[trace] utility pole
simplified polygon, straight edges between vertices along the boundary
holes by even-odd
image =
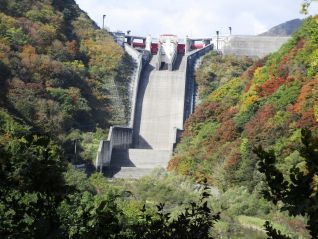
[[[106,15],[104,13],[103,18],[102,30],[103,29],[105,29],[105,19]]]
[[[217,50],[218,50],[219,36],[219,31],[216,31],[217,39]]]

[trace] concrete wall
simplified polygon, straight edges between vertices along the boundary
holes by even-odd
[[[185,121],[190,115],[194,110],[195,90],[196,92],[194,78],[195,65],[198,59],[199,59],[209,52],[209,51],[213,50],[214,46],[213,44],[210,44],[204,47],[204,48],[193,51],[186,54],[187,59],[186,68],[184,74],[185,80],[186,78],[185,85],[184,105],[183,108],[183,120],[182,125],[183,125]],[[172,150],[176,147],[177,143],[178,143],[183,131],[183,127],[179,128],[175,127],[174,130],[175,132],[173,136],[173,139],[171,139],[172,145]]]
[[[112,149],[127,149],[132,145],[132,141],[133,129],[131,128],[127,128],[118,126],[114,126],[110,128],[110,133],[109,131],[108,139],[111,143],[112,147]]]
[[[229,55],[248,56],[256,58],[260,58],[265,56],[276,51],[285,43],[291,38],[289,37],[279,37],[257,36],[230,36],[226,37],[219,37],[219,50],[225,55]],[[214,44],[216,40],[214,37]]]
[[[190,52],[187,57],[187,61],[186,82],[186,93],[185,97],[184,116],[184,121],[187,119],[194,110],[195,104],[195,92],[196,92],[194,79],[195,67],[196,62],[205,55],[205,54],[214,49],[214,44],[210,44],[205,47],[201,49]]]
[[[170,150],[174,151],[177,145],[180,141],[183,131],[183,129],[179,129],[175,127],[174,129],[175,133],[174,131],[175,134],[174,134],[172,142],[173,142],[172,147],[172,149]]]
[[[108,139],[100,141],[95,164],[96,168],[103,166],[109,166],[110,164],[112,152],[113,149],[128,149],[132,145],[133,133],[133,127],[135,115],[135,111],[138,91],[139,85],[140,76],[143,66],[147,61],[149,57],[147,53],[144,54],[139,52],[135,49],[129,45],[125,43],[125,49],[128,54],[134,59],[136,63],[136,67],[130,84],[130,91],[129,89],[131,108],[131,112],[128,127],[122,126],[113,126],[111,127],[108,135]]]
[[[139,52],[135,49],[126,43],[125,44],[125,51],[134,59],[136,63],[136,67],[134,73],[134,75],[130,84],[130,93],[129,91],[130,96],[131,110],[130,118],[128,126],[132,128],[134,123],[135,108],[137,99],[138,89],[141,71],[142,71],[143,63],[143,54]]]
[[[132,146],[133,140],[133,128],[136,108],[138,91],[143,65],[147,63],[147,57],[143,54],[134,49],[130,45],[125,45],[125,49],[129,55],[130,55],[135,59],[137,66],[131,84],[130,94],[131,96],[131,118],[128,127],[116,126],[111,127],[109,132],[108,139],[101,141],[99,147],[96,158],[96,167],[110,166],[112,153],[113,149],[128,149]],[[182,75],[174,76],[179,83],[181,78],[184,79],[183,87],[187,87],[183,90],[184,98],[183,96],[184,102],[181,102],[182,106],[174,110],[180,111],[182,117],[180,119],[180,124],[174,129],[175,133],[172,139],[167,138],[166,140],[171,144],[171,151],[181,136],[184,121],[192,111],[194,106],[193,99],[194,92],[193,69],[196,60],[201,57],[209,51],[213,49],[213,45],[212,44],[201,49],[188,53],[185,60],[184,67],[185,69],[181,70],[180,73],[175,72],[171,72],[168,74],[184,74]],[[166,72],[160,72],[160,74],[166,75]],[[173,80],[169,79],[169,83]],[[186,101],[188,97],[190,100]],[[161,81],[157,81],[162,83],[162,78]]]
[[[111,153],[112,151],[111,142],[107,140],[101,140],[99,146],[96,157],[96,161],[95,164],[96,170],[99,166],[101,170],[102,170],[101,166],[104,165],[108,166],[110,165]]]
[[[112,150],[115,149],[128,149],[132,145],[133,133],[133,129],[131,128],[127,128],[118,126],[114,126],[112,127],[111,127],[108,135],[108,139],[100,141],[100,142],[96,158],[96,168],[98,167],[105,166],[109,166],[111,161]]]
[[[156,70],[159,71],[161,66],[162,58],[162,48],[158,43],[158,45],[157,60],[155,66]]]

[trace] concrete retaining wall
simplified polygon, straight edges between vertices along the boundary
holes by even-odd
[[[187,61],[186,82],[186,90],[184,112],[184,121],[193,113],[195,105],[195,90],[196,92],[194,78],[195,66],[196,62],[208,52],[214,49],[214,44],[210,44],[203,48],[189,53],[187,57]]]
[[[102,170],[101,166],[104,165],[110,166],[111,153],[112,149],[111,144],[111,142],[107,140],[103,140],[101,141],[100,142],[99,147],[97,152],[95,166],[97,170],[98,166]]]
[[[187,53],[186,58],[187,56],[187,62],[186,66],[185,75],[184,77],[186,78],[185,84],[184,108],[183,106],[183,125],[185,121],[190,115],[194,110],[195,91],[194,72],[194,67],[198,59],[202,57],[207,53],[212,50],[213,50],[214,46],[213,44],[209,44],[203,48]],[[178,143],[183,131],[183,129],[175,128],[175,133],[172,140],[172,150],[176,147],[177,143]]]
[[[171,142],[173,142],[171,151],[174,151],[177,145],[180,141],[181,135],[182,137],[183,129],[179,129],[175,127],[174,130],[175,132],[173,133],[175,133],[173,137],[173,141]]]
[[[265,56],[276,51],[285,43],[291,38],[289,37],[280,37],[258,36],[230,36],[226,37],[219,37],[219,48],[223,54],[227,55],[248,56],[256,58],[260,58]]]
[[[132,142],[133,129],[132,128],[128,128],[116,126],[114,126],[110,128],[110,133],[109,131],[108,139],[111,143],[112,147],[112,149],[127,149],[131,146]]]
[[[107,140],[104,140],[100,141],[100,142],[96,158],[96,168],[98,167],[105,166],[109,166],[111,161],[112,150],[115,149],[129,149],[132,144],[133,134],[133,130],[132,128],[128,128],[117,126],[112,126],[110,129]]]
[[[130,90],[131,108],[131,114],[129,123],[128,127],[116,126],[111,127],[108,135],[108,139],[101,141],[99,147],[96,158],[96,168],[99,167],[110,166],[112,153],[113,149],[128,149],[132,146],[133,140],[133,129],[135,114],[137,99],[140,77],[143,66],[146,64],[148,59],[147,54],[140,53],[129,45],[125,44],[125,49],[128,54],[133,57],[137,64],[131,84]],[[184,120],[192,113],[194,105],[193,99],[194,91],[193,72],[193,68],[195,63],[197,59],[201,57],[209,51],[213,49],[213,43],[203,48],[198,50],[190,53],[185,57],[187,57],[186,70],[184,71],[185,85],[186,88],[185,93],[185,101],[184,106],[182,110],[183,114],[183,121],[181,125],[183,125]],[[183,129],[175,128],[175,134],[172,140],[171,150],[175,147],[181,135]]]
[[[96,168],[103,166],[109,166],[110,164],[112,152],[113,149],[127,149],[132,146],[133,134],[133,127],[135,115],[135,111],[140,77],[143,67],[149,59],[149,55],[146,53],[141,53],[129,45],[125,43],[124,47],[126,52],[134,59],[136,63],[136,67],[130,84],[130,91],[129,89],[131,108],[131,112],[128,127],[122,126],[113,126],[111,127],[108,135],[108,139],[100,141],[95,164]]]
[[[139,52],[135,49],[126,43],[125,44],[125,50],[135,61],[137,65],[134,72],[134,76],[130,84],[130,93],[129,91],[130,96],[131,110],[130,118],[128,126],[132,128],[134,123],[135,108],[136,104],[138,91],[140,76],[143,66],[143,54]]]

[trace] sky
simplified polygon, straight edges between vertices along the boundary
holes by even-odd
[[[304,18],[305,16],[299,13],[300,7],[302,0],[155,0],[76,0],[81,9],[85,11],[99,26],[102,26],[102,15],[106,14],[105,24],[111,31],[115,31],[119,30],[125,32],[130,29],[132,35],[137,35],[146,36],[150,33],[154,38],[161,34],[168,33],[176,34],[180,37],[190,36],[191,37],[207,37],[215,35],[217,30],[223,35],[229,34],[229,27],[232,27],[232,34],[239,35],[255,35],[263,32],[278,24],[297,18]],[[308,14],[318,14],[318,3],[313,3]]]

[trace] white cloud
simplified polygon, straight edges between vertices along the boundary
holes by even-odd
[[[234,34],[247,34],[251,35],[260,33],[268,29],[273,26],[295,18],[303,18],[299,11],[302,0],[219,0],[136,0],[132,1],[122,0],[76,0],[80,7],[89,14],[91,18],[96,21],[98,25],[102,25],[102,15],[106,13],[106,25],[112,30],[131,30],[133,34],[144,35],[151,34],[154,36],[164,33],[173,33],[183,37],[186,35],[191,35],[196,37],[214,35],[217,29],[224,34],[228,34],[228,27],[231,26]],[[311,13],[318,13],[318,3],[311,5]]]
[[[245,28],[249,33],[253,35],[262,33],[262,32],[266,31],[268,27],[259,20],[257,18],[254,13],[248,12],[243,12],[238,15],[236,20],[234,21],[236,22],[243,23]]]

